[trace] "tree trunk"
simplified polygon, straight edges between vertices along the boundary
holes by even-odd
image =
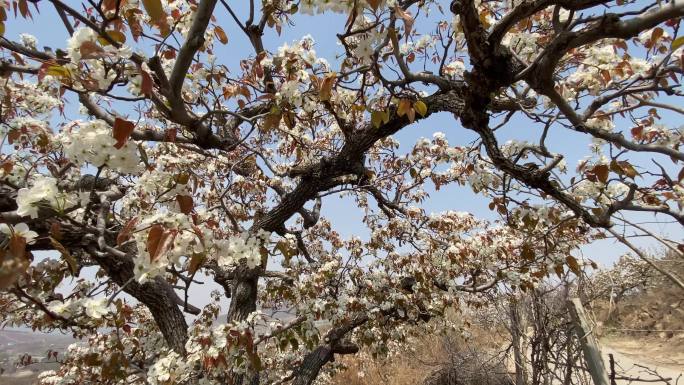
[[[580,345],[581,345],[585,360],[595,385],[608,385],[610,384],[604,362],[601,356],[600,349],[592,328],[590,327],[581,302],[577,297],[568,302],[568,307],[573,321]]]
[[[332,359],[333,353],[331,347],[327,345],[319,346],[319,347],[307,354],[295,374],[293,385],[310,385],[317,377],[322,367]]]
[[[175,351],[180,354],[185,354],[185,344],[187,340],[187,325],[183,312],[179,309],[174,297],[175,293],[169,284],[161,276],[141,284],[134,279],[134,263],[132,258],[125,258],[99,257],[93,253],[93,256],[101,267],[105,270],[110,278],[126,292],[148,307],[167,344]]]
[[[258,272],[254,269],[249,269],[244,266],[239,266],[235,272],[231,288],[231,298],[230,305],[227,317],[227,323],[244,321],[248,316],[256,310],[258,276]],[[231,376],[231,382],[236,385],[254,385],[259,383],[259,373],[250,371],[246,374],[235,374]]]
[[[521,314],[520,304],[518,300],[513,299],[510,304],[510,323],[515,365],[516,385],[527,385],[527,371],[526,364],[527,364],[524,346],[524,332],[525,328],[524,321]]]

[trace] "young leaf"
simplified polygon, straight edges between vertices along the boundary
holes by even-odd
[[[671,50],[674,51],[676,50],[684,44],[684,35],[673,40],[671,46]]]
[[[126,42],[126,38],[125,34],[117,30],[109,30],[111,31],[106,31],[105,34],[112,40],[118,43],[122,44]],[[101,45],[105,46],[110,45],[110,41],[104,37],[100,36],[99,38],[98,36],[98,41]]]
[[[373,11],[377,11],[382,1],[383,0],[367,0],[367,2],[369,5],[373,10]]]
[[[564,274],[564,269],[562,264],[559,264],[554,266],[554,270],[556,274],[559,278],[562,278],[563,272]]]
[[[195,274],[198,269],[199,269],[206,258],[206,254],[202,253],[193,253],[193,254],[188,265],[188,271],[191,275]]]
[[[32,18],[29,10],[27,0],[19,0],[18,2],[20,13],[23,18],[31,17]]]
[[[219,26],[215,26],[214,31],[215,34],[219,41],[224,45],[228,43],[228,38],[224,30]]]
[[[290,259],[294,256],[298,255],[298,250],[299,249],[290,247],[290,246],[289,242],[285,240],[280,240],[276,245],[276,249],[281,252],[287,263],[288,262],[289,264]]]
[[[26,240],[24,237],[20,236],[14,233],[10,236],[9,247],[9,252],[16,258],[21,259],[25,259],[26,255]]]
[[[143,6],[153,22],[153,23],[157,24],[166,22],[166,15],[163,9],[162,4],[160,0],[143,0]]]
[[[410,100],[406,99],[401,99],[399,102],[397,110],[397,115],[401,117],[402,116],[406,115],[410,109],[412,109]]]
[[[610,164],[610,170],[620,175],[626,176],[632,179],[640,175],[636,170],[629,162],[625,161],[619,161],[613,160]]]
[[[322,101],[326,101],[330,100],[333,85],[336,78],[336,72],[328,72],[321,83],[319,94],[319,99]]]
[[[129,239],[139,220],[139,217],[134,217],[128,221],[120,231],[117,236],[116,241],[118,247]]]
[[[530,244],[524,244],[521,251],[521,257],[526,260],[530,261],[534,261],[535,257],[535,253],[534,250]]]
[[[632,179],[633,179],[637,176],[640,176],[640,174],[629,162],[625,161],[619,161],[618,163],[622,171],[622,173],[628,177]]]
[[[78,264],[76,260],[60,242],[53,237],[49,237],[50,241],[52,245],[61,255],[67,264],[70,272],[73,277],[76,277],[78,274]]]
[[[383,113],[380,111],[372,111],[371,114],[371,121],[372,125],[374,128],[378,128],[382,125],[383,121]]]
[[[574,257],[570,255],[566,257],[566,261],[568,265],[568,266],[575,274],[579,275],[581,272],[580,266],[578,262]]]
[[[414,108],[420,115],[424,117],[427,113],[427,105],[422,101],[420,100],[414,103]]]
[[[395,16],[403,20],[404,26],[404,36],[407,41],[411,32],[414,23],[414,19],[407,11],[403,10],[398,3],[395,7]]]
[[[160,225],[156,224],[151,227],[148,233],[147,242],[146,241],[147,250],[150,256],[151,261],[154,261],[156,259],[154,257],[157,253],[162,236],[164,232],[164,228]]]
[[[390,114],[388,110],[385,110],[381,112],[382,114],[382,122],[385,124],[389,123],[390,118]]]
[[[411,105],[407,111],[406,113],[407,117],[412,124],[415,120],[415,110]]]
[[[601,181],[602,183],[606,183],[608,179],[609,173],[609,168],[607,165],[601,164],[600,165],[596,165],[592,170],[600,182]]]
[[[180,194],[176,196],[176,199],[179,205],[180,209],[180,210],[183,214],[187,214],[191,213],[194,207],[193,199],[192,196],[186,195],[180,195]]]
[[[140,89],[141,87],[141,93],[146,96],[150,96],[152,94],[153,86],[153,80],[150,74],[146,71],[139,67],[140,73],[142,79]]]
[[[104,49],[95,43],[90,41],[84,41],[80,46],[80,53],[82,59],[95,59],[100,58],[104,56]]]
[[[135,125],[134,123],[117,117],[114,124],[113,129],[113,136],[118,142],[113,146],[118,149],[122,148],[126,143],[130,136],[134,130]]]
[[[45,66],[40,69],[45,69],[44,75],[48,75],[63,78],[61,79],[66,79],[70,78],[71,74],[71,72],[67,68],[60,65],[55,65],[45,64],[43,65]]]
[[[663,36],[664,32],[664,31],[662,28],[658,27],[656,27],[652,32],[650,40],[652,46],[656,44],[659,39]]]
[[[161,225],[157,224],[151,227],[147,239],[147,249],[150,256],[150,261],[153,262],[157,260],[169,249],[173,242],[178,231],[176,230],[165,230]]]

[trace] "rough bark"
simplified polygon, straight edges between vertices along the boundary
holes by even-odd
[[[82,227],[67,223],[61,223],[53,210],[46,209],[39,212],[39,218],[34,219],[22,217],[15,218],[16,220],[28,223],[30,227],[41,234],[36,243],[28,246],[29,250],[49,250],[54,248],[50,239],[52,225],[58,222],[61,235],[59,242],[75,256],[81,266],[97,263],[115,283],[124,289],[123,290],[148,307],[167,343],[175,351],[181,353],[185,352],[185,343],[187,339],[187,325],[183,313],[179,308],[179,298],[169,283],[160,277],[141,284],[134,280],[134,263],[132,255],[136,253],[135,249],[129,248],[124,255],[115,255],[98,250],[97,243],[93,237],[93,231]],[[0,203],[3,209],[16,209],[15,194],[11,191],[3,188],[0,192]],[[108,187],[108,183],[93,184],[92,176],[87,176],[76,184],[75,189],[85,186],[94,187]],[[117,244],[113,238],[117,232],[116,228],[109,228],[107,235],[107,244]],[[11,213],[3,213],[3,217],[12,217]]]
[[[510,304],[510,324],[513,349],[515,363],[516,385],[526,385],[528,380],[527,367],[527,363],[524,344],[524,330],[526,330],[521,312],[521,306],[520,302],[516,300],[512,300]]]
[[[105,271],[109,277],[127,293],[148,307],[167,344],[175,351],[181,354],[185,352],[185,343],[187,339],[187,322],[175,299],[176,294],[171,285],[160,276],[141,284],[134,279],[134,263],[132,258],[120,257],[109,255],[104,256],[93,253],[92,255],[95,260]]]

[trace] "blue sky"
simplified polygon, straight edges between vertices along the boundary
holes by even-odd
[[[323,57],[333,64],[337,54],[343,52],[335,35],[345,27],[346,15],[328,14],[314,16],[298,15],[293,19],[295,26],[285,28],[279,37],[273,29],[267,29],[264,39],[266,49],[274,51],[285,42],[289,44],[309,33],[316,41],[315,48],[319,57]],[[40,2],[40,16],[34,12],[34,21],[17,20],[12,17],[6,22],[6,37],[12,40],[18,40],[18,35],[23,32],[31,33],[37,37],[39,47],[47,46],[64,49],[68,35],[57,15],[48,2]],[[466,145],[476,138],[475,134],[462,128],[450,114],[440,113],[406,128],[396,135],[403,151],[409,148],[421,137],[431,138],[434,132],[443,131],[452,145]],[[472,212],[479,217],[494,220],[498,219],[497,215],[488,209],[489,200],[474,194],[469,187],[449,186],[435,192],[431,185],[428,189],[431,196],[424,206],[429,211],[455,210]],[[219,4],[217,11],[218,22],[228,34],[229,44],[215,49],[219,62],[238,70],[239,60],[254,53],[247,39]],[[324,200],[323,215],[331,219],[335,228],[344,236],[363,235],[358,233],[362,216],[361,210],[353,209],[355,205],[351,199],[331,196]],[[577,161],[589,154],[587,136],[565,130],[551,130],[547,143],[552,151],[564,152],[570,170],[574,169]],[[609,264],[626,251],[624,247],[608,239],[582,248],[583,255],[603,264]],[[506,128],[498,132],[502,144],[509,138],[523,139],[537,139],[541,128],[520,119],[513,119]],[[681,239],[684,234],[680,225],[662,224],[649,227],[676,239]],[[243,0],[227,0],[228,4],[235,7],[238,14],[246,18],[248,2]],[[66,110],[67,118],[80,118],[75,112],[78,104],[72,100]],[[631,217],[638,221],[652,221],[653,216],[641,214]],[[647,239],[637,239],[635,243],[647,248],[655,248]],[[664,112],[664,121],[676,124],[678,117]],[[196,287],[195,294],[206,293],[206,287]],[[80,1],[68,1],[70,5],[80,9]]]

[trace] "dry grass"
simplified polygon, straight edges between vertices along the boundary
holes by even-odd
[[[481,330],[473,326],[468,326],[468,338],[452,333],[446,335],[420,334],[415,337],[409,348],[402,349],[387,357],[374,359],[363,355],[358,355],[343,357],[338,361],[346,367],[335,374],[329,383],[333,385],[416,385],[425,383],[426,379],[439,371],[449,377],[448,381],[429,382],[436,385],[501,385],[506,384],[509,377],[505,367],[500,361],[487,355],[486,351],[499,351],[503,342],[498,333],[494,333],[490,330]],[[478,350],[469,349],[474,345],[473,341],[477,341]],[[454,378],[457,372],[462,378]]]
[[[657,275],[657,283],[652,287],[627,295],[612,309],[614,313],[612,319],[608,319],[609,304],[607,298],[600,298],[594,302],[593,312],[602,327],[600,331],[605,335],[641,338],[654,338],[677,343],[681,346],[684,341],[684,292],[669,281]],[[681,277],[684,277],[684,261],[670,259],[669,264],[664,266]]]
[[[500,352],[504,350],[510,337],[497,321],[480,315],[459,314],[457,318],[473,320],[465,328],[471,334],[468,339],[452,334],[447,338],[428,333],[418,334],[411,346],[396,352],[390,357],[376,359],[361,355],[343,357],[339,360],[346,368],[336,373],[328,383],[332,385],[421,385],[434,373],[440,370],[444,373],[452,369],[449,380],[430,384],[449,385],[505,385],[513,382],[507,371],[513,370],[510,360],[508,370],[505,364],[488,356],[486,352]],[[663,281],[655,287],[626,296],[619,305],[619,312],[613,323],[605,323],[607,312],[607,300],[601,299],[595,301],[591,309],[600,326],[599,332],[616,344],[627,341],[638,347],[634,350],[643,352],[648,347],[649,356],[682,362],[678,352],[684,342],[684,293],[667,281]],[[684,277],[684,269],[679,265],[679,273]]]
[[[443,356],[445,352],[437,337],[426,336],[419,344],[415,345],[414,349],[404,349],[388,357],[374,359],[363,355],[346,356],[341,358],[341,362],[346,368],[336,374],[330,382],[334,385],[373,385],[378,384],[411,385],[420,384],[428,375],[439,367],[439,362],[435,362],[435,358]]]

